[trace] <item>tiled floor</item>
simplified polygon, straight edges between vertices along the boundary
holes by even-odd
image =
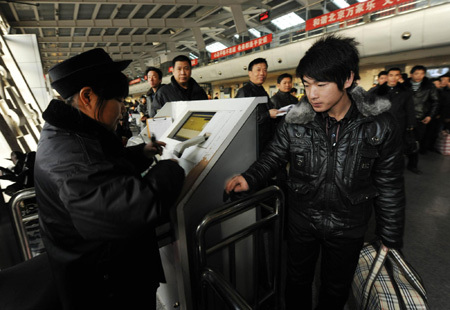
[[[437,310],[443,310],[450,309],[450,156],[444,156],[434,153],[429,153],[419,157],[419,168],[423,171],[423,175],[417,175],[405,170],[406,194],[407,198],[406,221],[404,244],[404,255],[408,262],[419,272],[427,289],[430,309]]]
[[[420,155],[419,162],[419,169],[423,171],[423,175],[417,175],[405,169],[406,209],[406,217],[403,252],[405,258],[421,276],[427,290],[430,309],[435,310],[445,310],[450,309],[450,182],[450,156],[444,156],[430,151],[425,155]],[[367,239],[371,239],[369,233]]]

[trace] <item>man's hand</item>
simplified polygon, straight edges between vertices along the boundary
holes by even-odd
[[[236,192],[240,192],[247,191],[249,190],[249,186],[247,182],[243,176],[242,175],[239,175],[235,176],[229,180],[228,181],[225,187],[225,190],[227,194],[231,194],[229,193],[233,191]]]
[[[280,112],[276,109],[270,109],[269,111],[270,117],[275,119],[277,116],[277,114]]]
[[[150,142],[144,146],[144,147],[143,151],[145,156],[150,159],[154,157],[156,154],[162,155],[163,151],[163,147],[167,144],[161,141],[153,141],[155,142]]]
[[[428,116],[424,118],[421,122],[426,125],[427,124],[431,121],[431,117],[429,116]]]

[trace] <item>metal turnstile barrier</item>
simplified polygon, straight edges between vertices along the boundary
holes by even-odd
[[[277,186],[271,186],[250,196],[228,204],[221,208],[206,215],[196,231],[198,259],[198,268],[197,272],[202,289],[201,309],[240,309],[244,310],[259,309],[280,309],[281,259],[283,222],[281,214],[283,209],[284,199],[282,191]],[[216,229],[227,222],[247,212],[254,212],[255,220],[229,234],[221,234],[222,238],[218,240],[209,240],[207,231]],[[251,277],[253,285],[252,293],[250,298],[246,298],[238,291],[243,285],[239,282],[242,277]],[[250,239],[250,243],[247,242],[247,247],[246,257],[237,258],[236,254],[243,249],[237,249],[245,239]],[[237,268],[242,263],[247,265],[243,268]],[[210,235],[217,235],[215,232]]]
[[[13,222],[13,227],[16,234],[23,259],[28,260],[44,252],[45,252],[44,246],[40,235],[38,213],[35,195],[35,188],[28,188],[16,192],[11,198],[9,204]]]

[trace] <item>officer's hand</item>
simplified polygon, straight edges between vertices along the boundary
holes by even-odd
[[[162,155],[163,151],[163,147],[167,144],[161,141],[153,141],[155,142],[150,142],[147,144],[145,146],[143,150],[144,151],[144,155],[148,158],[153,158],[156,154]]]

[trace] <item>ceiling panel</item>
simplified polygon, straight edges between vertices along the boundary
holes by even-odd
[[[33,0],[27,4],[14,2],[0,3],[0,10],[12,28],[11,33],[31,33],[36,35],[41,49],[41,56],[45,72],[53,65],[83,51],[98,47],[103,48],[116,59],[133,59],[137,74],[142,74],[146,70],[141,66],[150,63],[160,63],[161,58],[168,59],[181,52],[187,55],[191,53],[208,58],[206,51],[197,49],[199,41],[202,46],[219,41],[228,46],[234,45],[240,41],[234,38],[236,32],[235,23],[230,5],[240,6],[248,29],[255,27],[262,27],[261,31],[265,33],[275,30],[268,20],[261,24],[258,20],[258,16],[261,12],[273,9],[270,19],[276,18],[287,9],[302,9],[301,1],[287,0],[262,1],[246,0],[97,0],[72,1],[68,0]],[[201,36],[197,36],[198,42],[192,29],[200,30]],[[131,69],[128,74],[132,74]]]

